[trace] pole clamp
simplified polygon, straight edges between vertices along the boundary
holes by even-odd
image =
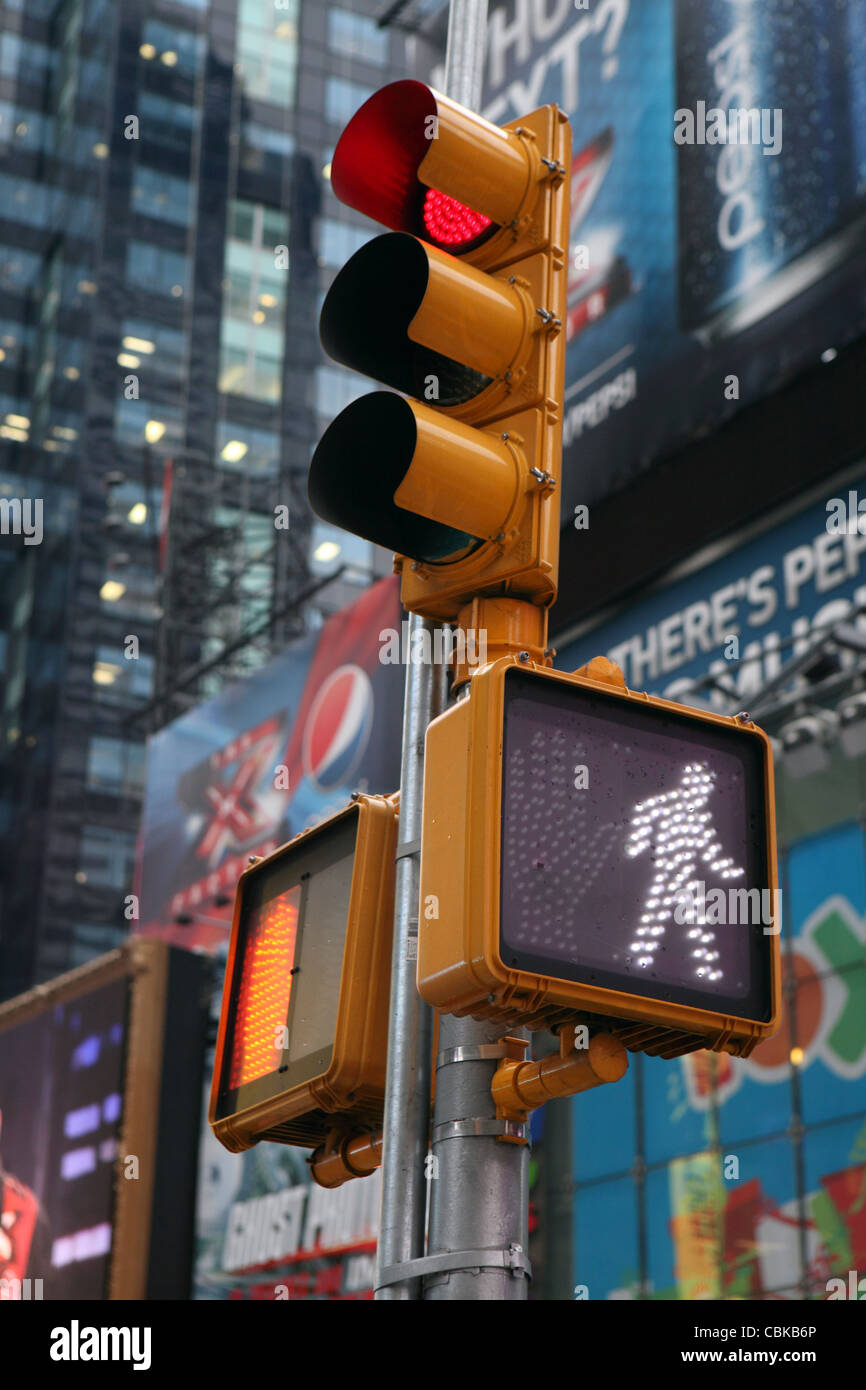
[[[376,1290],[417,1278],[423,1278],[429,1275],[455,1272],[461,1270],[506,1269],[515,1277],[532,1278],[532,1269],[530,1261],[520,1245],[513,1241],[507,1249],[482,1249],[447,1252],[423,1257],[386,1267],[377,1278]]]
[[[454,1138],[481,1137],[490,1137],[503,1138],[510,1142],[521,1143],[528,1143],[528,1126],[521,1122],[491,1118],[489,1119],[468,1119],[441,1123],[432,1128],[432,1144],[436,1144]]]
[[[436,1057],[435,1068],[437,1070],[449,1064],[470,1061],[499,1059],[511,1055],[501,1042],[490,1043],[472,1046],[461,1046],[441,1051]]]
[[[397,846],[395,857],[396,860],[406,857],[414,856],[420,852],[422,843],[420,838],[404,842]]]

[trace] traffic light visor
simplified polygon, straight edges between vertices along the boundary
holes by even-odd
[[[502,784],[500,955],[505,967],[718,1012],[759,1023],[771,1020],[771,940],[775,910],[765,819],[766,777],[764,741],[754,732],[584,686],[551,681],[511,668],[505,678]]]
[[[311,507],[321,519],[384,547],[433,563],[455,556],[478,543],[478,537],[400,506],[394,496],[409,476],[420,445],[437,434],[437,421],[432,412],[385,391],[365,395],[346,408],[330,425],[318,445],[309,469],[308,492]],[[455,502],[444,483],[440,490],[445,505]]]
[[[466,252],[488,239],[522,207],[532,185],[534,164],[518,137],[495,126],[417,81],[404,80],[385,85],[365,102],[343,130],[332,160],[331,181],[335,197],[393,230],[413,233],[451,251]]]

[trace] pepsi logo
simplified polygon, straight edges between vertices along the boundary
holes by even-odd
[[[311,707],[303,737],[302,760],[305,774],[317,790],[325,792],[350,782],[362,759],[369,740],[373,719],[374,705],[372,685],[368,674],[358,665],[344,665],[333,671],[320,688]]]

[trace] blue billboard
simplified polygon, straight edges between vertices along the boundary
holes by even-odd
[[[744,1060],[702,1051],[673,1061],[635,1055],[623,1082],[586,1093],[572,1102],[575,1130],[575,1292],[581,1298],[783,1299],[848,1297],[866,1271],[866,843],[863,825],[840,798],[807,834],[788,834],[780,841],[785,997],[783,1028]],[[571,671],[601,653],[620,664],[630,687],[676,699],[685,696],[692,681],[714,671],[744,707],[817,632],[845,620],[865,632],[866,536],[860,533],[859,497],[866,496],[866,476],[697,571],[664,585],[562,648],[556,665]],[[778,778],[777,814],[789,827],[814,795],[814,779]]]
[[[506,0],[492,6],[488,28],[484,113],[496,123],[515,121],[542,103],[557,102],[570,116],[574,133],[562,520],[619,488],[663,453],[686,444],[863,332],[866,318],[866,0]]]

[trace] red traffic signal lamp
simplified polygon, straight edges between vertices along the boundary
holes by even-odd
[[[617,667],[602,658],[574,675],[505,657],[474,674],[467,697],[429,725],[426,746],[417,987],[425,1000],[443,1012],[541,1027],[582,1022],[619,1040],[630,1050],[671,1057],[704,1047],[744,1056],[779,1026],[780,978],[772,757],[769,739],[745,717],[725,718],[627,690]]]
[[[381,1126],[385,1084],[397,825],[397,797],[358,796],[349,807],[247,868],[238,883],[227,961],[208,1118],[216,1137],[234,1153],[263,1140],[333,1150],[338,1136],[373,1135]]]
[[[396,551],[404,607],[431,617],[452,621],[477,596],[507,595],[546,607],[555,599],[558,557],[560,449],[564,374],[571,131],[561,110],[547,106],[506,127],[497,127],[419,82],[390,83],[367,101],[344,130],[331,161],[335,196],[394,230],[362,247],[337,276],[322,307],[321,340],[330,357],[393,388],[360,398],[335,418],[320,442],[310,467],[309,494],[313,510],[331,523]]]

